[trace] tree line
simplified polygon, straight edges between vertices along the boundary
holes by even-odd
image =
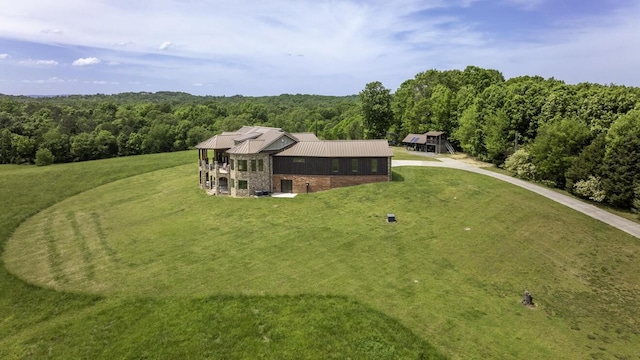
[[[68,96],[34,98],[23,96],[0,96],[0,163],[22,164],[45,161],[58,163],[108,158],[112,157],[184,150],[217,133],[235,130],[244,125],[257,125],[279,127],[295,132],[317,132],[318,136],[329,139],[352,138],[359,136],[358,130],[340,128],[339,123],[346,119],[360,116],[356,96],[336,97],[309,95],[287,95],[251,98],[240,96],[225,97],[195,96],[183,93],[160,92],[156,93],[127,93],[115,95]]]
[[[0,163],[33,163],[70,162],[149,153],[184,150],[217,133],[234,130],[244,125],[279,127],[290,132],[312,132],[325,139],[389,138],[397,141],[410,133],[423,133],[430,130],[445,131],[453,145],[472,156],[495,163],[520,177],[544,182],[585,198],[627,209],[640,209],[640,88],[586,83],[570,85],[553,78],[547,79],[537,76],[522,76],[506,80],[498,70],[469,66],[463,70],[427,70],[404,82],[393,93],[379,82],[368,83],[359,95],[339,97],[292,94],[264,97],[233,96],[229,97],[197,96],[179,92],[125,93],[114,95],[81,95],[50,97],[0,96]]]
[[[454,145],[470,155],[503,167],[519,177],[567,190],[577,196],[625,209],[640,210],[640,88],[586,83],[570,85],[552,78],[547,79],[537,76],[522,76],[505,80],[500,71],[470,66],[463,70],[425,71],[406,81],[392,94],[378,82],[369,83],[360,94],[363,110],[365,133],[380,136],[383,129],[402,138],[410,133],[423,133],[430,130],[445,131]],[[365,109],[378,108],[377,114],[392,112],[382,119],[368,114]]]

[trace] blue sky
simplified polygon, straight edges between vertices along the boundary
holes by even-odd
[[[275,95],[286,93],[337,95],[357,94],[370,81],[380,81],[393,91],[404,81],[427,69],[463,69],[469,64],[499,70],[508,78],[523,75],[554,77],[568,83],[591,82],[640,86],[640,0],[295,0],[258,0],[244,1],[176,0],[137,1],[125,0],[21,0],[4,7],[0,15],[0,93],[36,95],[113,93],[147,91],[182,91],[199,95]]]

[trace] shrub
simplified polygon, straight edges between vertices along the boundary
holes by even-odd
[[[52,153],[49,149],[45,148],[37,149],[35,163],[38,166],[46,166],[52,164],[54,161],[54,157]]]
[[[587,180],[581,180],[575,183],[573,188],[573,192],[580,197],[587,198],[596,202],[600,202],[604,201],[606,197],[606,193],[602,188],[601,179],[597,177],[589,176]]]
[[[514,174],[516,177],[528,180],[532,180],[535,179],[536,167],[531,162],[531,158],[529,153],[526,149],[522,148],[515,152],[515,153],[508,157],[504,164],[504,168],[508,171]]]

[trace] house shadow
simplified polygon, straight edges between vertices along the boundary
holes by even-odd
[[[392,181],[396,181],[401,182],[405,181],[404,177],[400,174],[394,171],[392,171]]]

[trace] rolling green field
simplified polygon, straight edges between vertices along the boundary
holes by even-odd
[[[476,174],[441,168],[395,168],[394,181],[301,195],[293,199],[209,197],[197,187],[196,153],[185,152],[46,167],[0,167],[2,199],[8,211],[0,215],[3,268],[0,272],[0,358],[75,358],[79,357],[126,358],[428,358],[636,358],[640,350],[640,317],[638,313],[640,286],[640,246],[635,238],[525,190]],[[532,292],[537,306],[529,309],[519,304],[524,288]],[[396,213],[398,224],[385,223],[386,213]]]

